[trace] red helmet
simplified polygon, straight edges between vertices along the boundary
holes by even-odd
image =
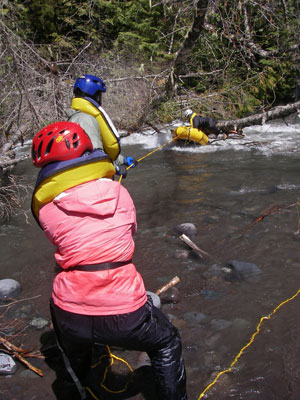
[[[45,127],[34,136],[32,143],[31,156],[33,165],[37,167],[43,167],[51,162],[64,161],[79,157],[86,151],[93,151],[93,146],[89,137],[81,127],[79,124],[65,121],[56,122]]]

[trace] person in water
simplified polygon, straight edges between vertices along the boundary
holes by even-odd
[[[88,162],[97,156],[100,164],[103,156],[110,161],[102,150],[95,149],[90,138],[78,123],[62,121],[49,125],[36,134],[32,143],[32,161],[35,167],[41,168],[33,197],[53,175],[56,179],[69,168],[74,174],[70,187],[65,189],[51,200],[49,196],[38,212],[38,221],[47,237],[56,247],[55,259],[60,271],[54,278],[50,303],[52,319],[59,345],[63,351],[67,371],[70,375],[65,384],[72,389],[73,384],[75,389],[73,400],[80,394],[81,399],[85,398],[86,393],[82,386],[89,375],[93,350],[96,344],[121,347],[125,349],[146,352],[150,359],[156,386],[157,400],[187,400],[185,367],[182,355],[181,337],[178,331],[147,295],[142,277],[132,261],[135,247],[133,236],[137,232],[136,211],[132,198],[122,183],[109,178],[109,171],[103,171],[103,177],[76,184],[81,167],[87,168]],[[44,174],[47,178],[44,182],[40,175]]]
[[[93,75],[84,74],[76,79],[73,90],[74,96],[71,104],[71,108],[66,110],[66,113],[69,121],[77,123],[82,127],[89,136],[92,142],[94,149],[100,149],[105,151],[111,158],[114,162],[118,174],[121,170],[124,177],[126,176],[126,169],[122,165],[134,167],[137,165],[137,160],[130,156],[126,157],[120,154],[120,142],[118,133],[113,123],[105,111],[102,106],[102,94],[106,92],[106,86],[102,79]]]
[[[212,134],[216,135],[224,133],[217,127],[217,120],[213,118],[209,117],[203,117],[199,115],[196,114],[193,110],[189,109],[187,109],[184,114],[187,119],[189,120],[191,127],[198,129],[202,131],[207,135]]]

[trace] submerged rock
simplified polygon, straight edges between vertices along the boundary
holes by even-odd
[[[185,250],[181,250],[177,249],[175,252],[175,257],[178,259],[183,259],[185,260],[189,258],[189,251]]]
[[[237,282],[245,280],[245,279],[255,277],[261,273],[261,270],[256,264],[245,262],[234,260],[227,262],[227,264],[221,269],[223,270],[225,279],[233,282]]]
[[[188,236],[190,235],[194,235],[197,233],[197,229],[195,225],[192,223],[182,223],[184,224],[177,225],[175,228],[176,233],[180,235],[180,234],[184,234]]]
[[[218,264],[213,264],[203,273],[203,277],[206,279],[212,279],[210,278],[221,276],[223,271],[222,270],[221,266],[217,265]]]
[[[232,322],[222,319],[212,319],[210,322],[210,324],[215,331],[219,331],[224,329],[231,325],[232,323]]]
[[[201,325],[207,322],[208,318],[209,317],[205,314],[201,312],[194,311],[190,311],[185,313],[184,312],[183,319],[190,325]]]
[[[161,302],[165,304],[172,303],[174,304],[180,302],[181,298],[181,295],[178,289],[174,287],[171,288],[167,290],[168,291],[160,295],[161,301]]]
[[[2,300],[13,297],[19,294],[21,287],[20,283],[15,280],[11,279],[4,279],[0,280],[0,300]]]
[[[222,294],[214,291],[212,290],[204,289],[200,291],[202,292],[201,293],[203,297],[207,300],[213,300],[218,298],[222,296]]]

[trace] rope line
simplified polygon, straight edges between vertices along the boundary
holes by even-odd
[[[108,393],[118,394],[122,393],[126,391],[128,387],[129,381],[125,384],[124,388],[119,390],[113,390],[108,388],[104,383],[106,379],[108,371],[112,366],[114,364],[114,360],[117,360],[123,362],[128,368],[131,373],[135,372],[134,371],[130,364],[125,360],[113,354],[110,349],[108,345],[106,345],[106,346],[108,353],[103,355],[99,358],[98,362],[92,365],[91,368],[95,368],[100,364],[103,359],[107,357],[111,360],[109,364],[106,368],[103,375],[100,385],[105,391],[110,392]],[[95,395],[90,387],[86,386],[85,388],[95,400],[99,400],[99,398]]]
[[[215,385],[219,378],[224,374],[231,371],[234,366],[237,362],[240,357],[243,353],[253,342],[255,338],[258,334],[260,332],[260,328],[264,320],[269,320],[271,317],[273,315],[284,305],[298,296],[300,292],[300,288],[294,295],[280,303],[271,313],[266,316],[261,317],[261,318],[257,326],[255,331],[252,335],[248,343],[241,349],[228,368],[218,373],[214,380],[208,385],[206,387],[200,395],[198,399],[199,400],[204,397],[205,393],[214,385]]]
[[[178,135],[177,135],[162,145],[156,148],[152,151],[141,157],[137,160],[139,162],[146,158],[147,157],[151,155],[165,146],[178,138]],[[135,164],[132,164],[125,169],[128,170]],[[119,182],[121,182],[122,178],[122,174],[119,179]]]

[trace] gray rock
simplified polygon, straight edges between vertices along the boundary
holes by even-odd
[[[160,295],[161,301],[164,304],[172,303],[175,304],[181,301],[181,295],[178,289],[174,287],[171,287],[167,292],[163,293]]]
[[[30,325],[38,329],[42,329],[47,326],[49,325],[49,321],[43,318],[39,317],[35,317],[30,321],[29,325]]]
[[[160,309],[161,307],[161,302],[160,297],[156,294],[150,291],[146,291],[146,294],[152,298],[153,304],[155,307]]]
[[[0,281],[0,300],[2,300],[13,297],[19,294],[21,287],[20,283],[12,279],[3,279],[1,280]]]
[[[192,223],[182,223],[184,224],[177,225],[175,229],[178,234],[193,235],[194,235],[197,233],[197,229],[195,225]]]
[[[246,279],[246,278],[250,278],[255,277],[261,273],[260,269],[256,264],[245,262],[234,260],[232,260],[227,263],[223,269],[225,279],[233,282],[236,281],[242,281]]]
[[[15,373],[17,369],[17,366],[12,357],[4,353],[0,353],[0,375],[11,375]]]

